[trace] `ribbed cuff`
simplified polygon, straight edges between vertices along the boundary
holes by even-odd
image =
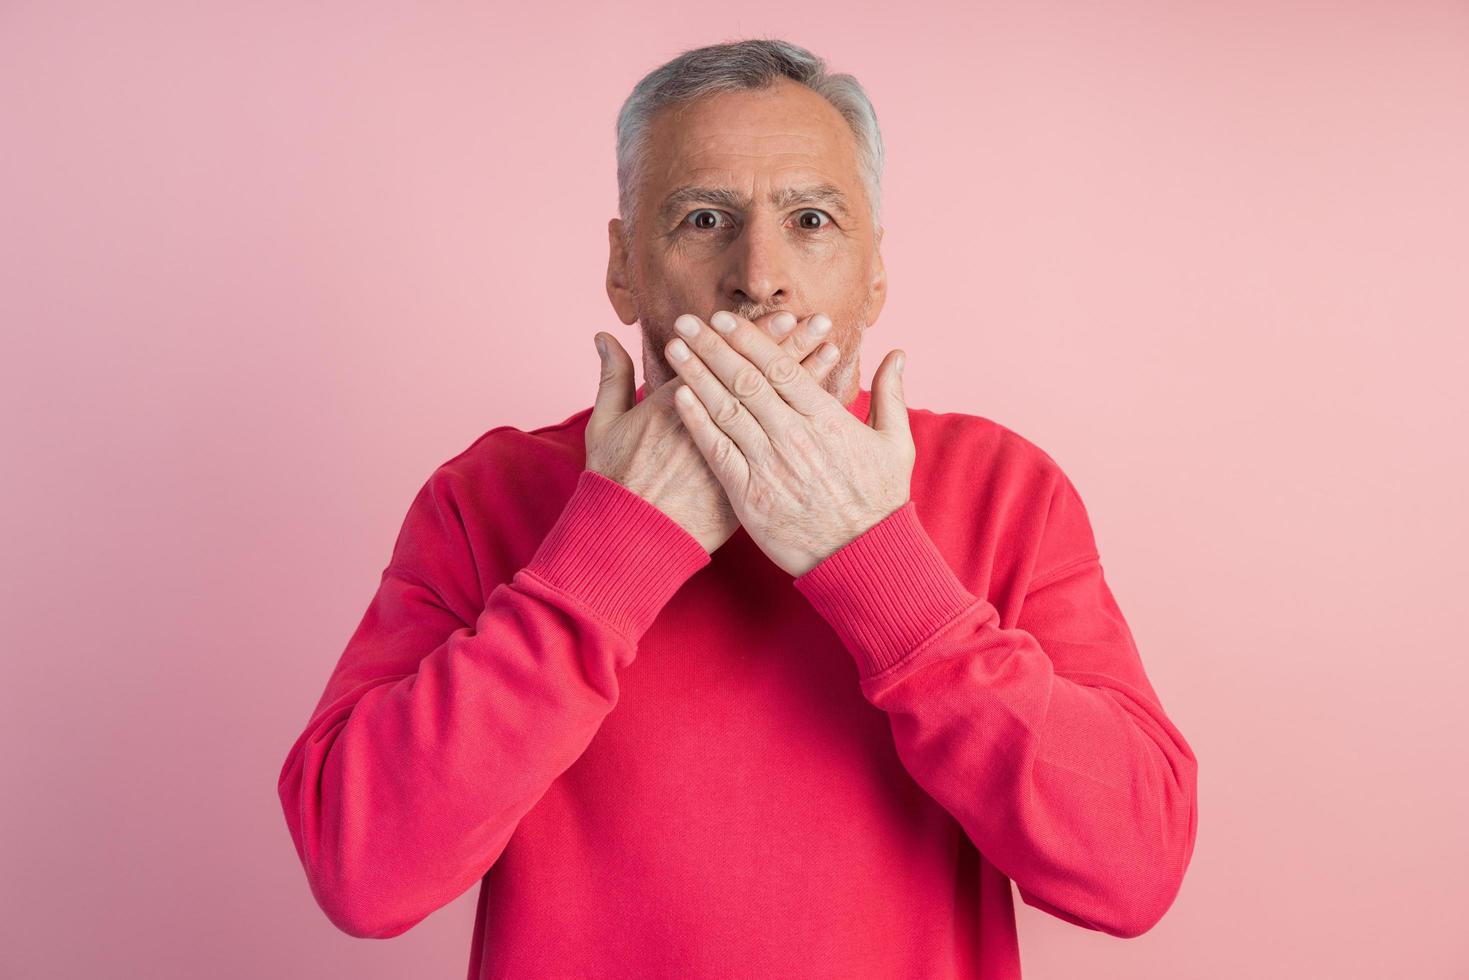
[[[643,497],[596,471],[583,470],[562,512],[524,569],[580,600],[636,643],[685,581],[713,559],[684,528]]]
[[[978,599],[962,585],[918,518],[915,503],[911,500],[825,559],[792,582],[832,626],[856,660],[863,680],[897,663]]]

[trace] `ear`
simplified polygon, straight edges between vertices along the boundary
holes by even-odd
[[[606,285],[608,296],[615,311],[623,324],[630,325],[638,321],[637,304],[629,273],[630,267],[630,254],[624,241],[623,222],[618,218],[612,218],[608,223],[609,254]]]
[[[885,304],[886,294],[886,275],[880,247],[884,229],[879,227],[876,236],[875,249],[872,264],[873,273],[869,283],[870,304],[867,316],[868,327],[876,323]]]

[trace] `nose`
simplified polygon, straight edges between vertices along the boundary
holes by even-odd
[[[792,299],[789,246],[781,230],[774,223],[756,218],[747,223],[732,246],[726,252],[729,264],[721,284],[721,291],[729,304],[773,308],[787,307]]]

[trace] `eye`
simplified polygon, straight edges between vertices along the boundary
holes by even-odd
[[[685,217],[686,223],[690,218],[694,219],[693,226],[698,230],[715,230],[719,227],[717,219],[723,213],[712,209],[697,209]],[[707,215],[713,218],[712,222],[703,218]]]
[[[802,231],[814,231],[822,229],[832,222],[833,219],[823,211],[816,209],[804,209],[798,213],[798,224]],[[819,222],[815,224],[805,223],[804,218],[808,215],[816,215],[826,219],[824,222]]]

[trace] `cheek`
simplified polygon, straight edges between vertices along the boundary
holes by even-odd
[[[811,260],[802,264],[801,273],[810,294],[819,298],[816,310],[824,309],[835,317],[840,314],[840,321],[854,321],[859,317],[868,301],[868,279],[865,267],[848,254],[843,253],[822,258],[812,255],[807,257]]]
[[[833,278],[847,279],[856,275],[856,269],[863,259],[854,249],[850,240],[835,236],[825,236],[808,240],[797,245],[797,253],[814,266],[819,265]]]
[[[672,327],[673,321],[687,309],[680,308],[680,301],[677,295],[670,292],[666,284],[654,283],[640,296],[639,315],[645,337],[651,339],[662,337],[663,342],[670,340],[676,335]]]
[[[651,313],[670,314],[669,319],[689,310],[687,306],[702,279],[695,276],[685,267],[654,263],[645,276],[643,282],[644,307]]]

